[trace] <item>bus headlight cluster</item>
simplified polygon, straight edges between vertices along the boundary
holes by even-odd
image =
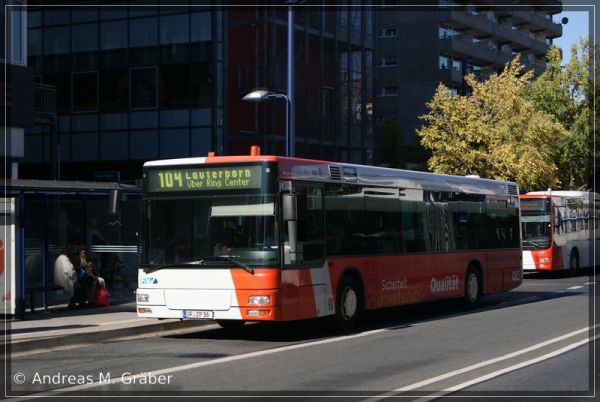
[[[549,263],[553,260],[552,259],[551,257],[544,257],[540,258],[540,263],[544,264]]]
[[[264,296],[250,296],[248,300],[248,304],[255,305],[266,305],[270,304],[270,296],[266,296],[262,295]]]
[[[142,293],[138,293],[137,296],[137,302],[139,302],[144,303],[149,302],[149,295],[147,294]]]

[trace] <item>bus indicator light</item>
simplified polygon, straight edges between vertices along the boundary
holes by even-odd
[[[258,309],[254,310],[248,310],[247,313],[248,316],[266,316],[270,315],[270,310]]]

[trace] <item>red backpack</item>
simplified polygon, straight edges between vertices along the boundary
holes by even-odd
[[[96,290],[95,296],[96,302],[95,301],[96,306],[103,307],[107,307],[110,305],[109,300],[109,293],[107,289],[103,287],[98,287]]]

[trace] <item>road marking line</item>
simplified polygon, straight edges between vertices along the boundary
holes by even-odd
[[[322,339],[317,341],[285,346],[276,348],[247,353],[239,355],[231,356],[193,363],[152,371],[148,371],[138,374],[126,377],[126,379],[137,380],[144,377],[168,374],[208,366],[240,360],[267,355],[314,346],[344,341],[368,336],[393,330],[398,326],[393,326],[346,336]],[[48,393],[59,393],[77,391],[109,385],[104,382],[95,382],[69,387],[54,389],[31,395],[27,395],[27,397],[35,396],[48,395]],[[118,384],[123,382],[123,377],[111,379],[110,385]]]
[[[346,336],[322,339],[317,341],[308,342],[252,352],[244,354],[197,362],[153,371],[149,371],[126,377],[127,379],[136,380],[149,376],[156,376],[178,372],[224,363],[251,358],[269,355],[277,353],[320,345],[345,341],[386,332],[397,328],[397,326],[393,326]],[[590,330],[590,326],[580,329],[518,351],[496,358],[473,365],[404,387],[395,390],[380,396],[384,397],[389,394],[410,390],[448,378],[488,365],[517,356],[579,334]],[[49,393],[62,393],[89,389],[108,385],[104,382],[96,382],[83,384],[71,387],[60,388],[41,392],[36,394],[25,396],[32,397],[46,395]],[[123,377],[119,377],[111,380],[111,385],[119,384],[123,382]]]
[[[574,343],[552,352],[546,354],[496,371],[488,374],[443,390],[445,392],[454,392],[502,375],[549,359],[565,353],[577,348],[587,343],[589,343],[599,338],[599,336],[595,336],[595,337],[582,340]]]
[[[587,282],[583,284],[585,285],[595,285],[596,284],[595,280],[594,282]]]
[[[574,290],[579,289],[584,287],[582,286],[573,286],[566,289],[569,290]]]
[[[496,358],[485,361],[460,369],[447,373],[416,383],[397,389],[398,392],[412,390],[461,374],[502,361],[530,352],[574,336],[589,331],[590,327],[586,327],[540,343],[527,348],[516,351]]]
[[[397,393],[409,391],[429,385],[458,375],[500,362],[538,349],[563,340],[580,334],[589,331],[591,327],[586,327],[543,342],[531,346],[502,356],[478,363],[434,377],[393,390],[389,392],[364,401],[374,402],[383,398],[396,395]],[[600,325],[599,323],[594,328]]]

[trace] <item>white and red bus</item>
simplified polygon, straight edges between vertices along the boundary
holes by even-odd
[[[570,270],[573,274],[579,267],[587,267],[592,265],[594,242],[596,247],[600,245],[599,240],[600,231],[598,226],[600,206],[600,195],[596,193],[580,191],[541,191],[528,193],[520,196],[521,208],[523,263],[523,271],[539,271]]]
[[[143,191],[141,257],[137,295],[138,317],[216,320],[221,326],[238,326],[247,321],[288,321],[333,315],[341,328],[351,328],[363,311],[448,298],[464,298],[467,304],[477,304],[483,294],[513,289],[522,283],[518,190],[515,183],[341,163],[262,155],[256,149],[248,156],[218,156],[152,161],[145,163],[143,171]]]

